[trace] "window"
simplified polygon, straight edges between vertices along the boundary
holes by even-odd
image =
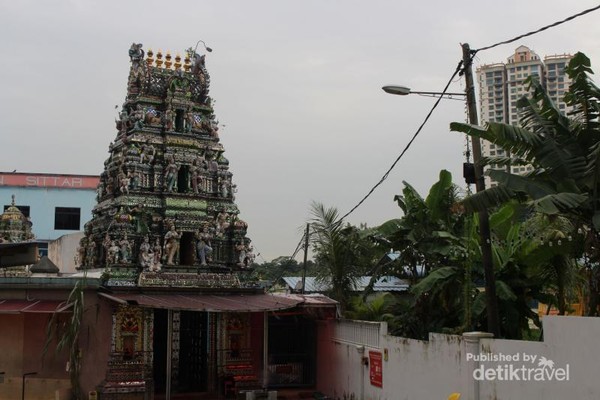
[[[25,217],[29,217],[30,215],[30,206],[19,205],[15,205],[15,207],[17,207]],[[4,211],[6,211],[12,205],[4,205]]]
[[[59,230],[80,230],[80,208],[64,207],[55,207],[55,224],[54,229]]]
[[[178,132],[183,132],[184,128],[184,110],[180,109],[176,109],[175,124],[175,130]]]

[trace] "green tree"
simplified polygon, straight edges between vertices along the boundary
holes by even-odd
[[[568,219],[573,227],[572,232],[560,232],[564,238],[572,237],[574,244],[564,248],[570,252],[561,254],[562,259],[553,261],[554,266],[562,262],[564,267],[554,275],[559,280],[572,275],[572,264],[564,263],[565,258],[583,259],[588,277],[588,289],[590,297],[588,311],[589,315],[598,315],[598,306],[600,282],[600,247],[598,241],[600,229],[600,123],[598,119],[600,111],[600,89],[588,78],[592,72],[589,59],[582,53],[576,53],[565,70],[573,82],[565,96],[565,102],[574,109],[568,117],[559,110],[540,84],[533,77],[529,79],[531,97],[524,97],[517,102],[522,114],[521,127],[491,122],[485,127],[473,126],[461,123],[451,123],[451,129],[482,138],[498,145],[508,151],[510,157],[491,157],[483,160],[486,164],[507,165],[532,165],[533,171],[523,176],[500,170],[490,170],[489,175],[498,182],[497,186],[482,191],[464,200],[465,207],[470,210],[479,210],[500,205],[511,199],[517,199],[527,206],[531,214],[540,214],[551,222],[562,217]],[[565,285],[557,282],[558,291],[564,291]],[[564,294],[559,294],[559,305],[564,299]],[[566,305],[562,304],[560,308],[564,311]]]
[[[346,316],[353,319],[371,321],[391,321],[394,316],[390,311],[394,307],[396,300],[394,296],[390,293],[380,293],[372,298],[366,298],[361,295],[352,297],[349,310],[347,311]]]
[[[338,221],[339,217],[337,209],[333,207],[327,208],[321,203],[313,202],[311,206],[310,231],[310,243],[312,248],[317,269],[316,279],[332,286],[328,294],[339,302],[343,313],[347,308],[350,300],[351,294],[355,289],[358,277],[362,275],[371,264],[373,257],[373,245],[357,227]]]
[[[471,302],[475,296],[471,273],[471,263],[476,256],[475,245],[471,238],[474,227],[473,219],[467,219],[458,204],[459,199],[457,187],[452,183],[452,176],[447,170],[441,170],[439,176],[439,180],[431,188],[427,197],[423,199],[411,185],[405,182],[402,194],[394,197],[404,214],[401,218],[390,220],[380,226],[372,237],[375,241],[393,248],[400,255],[395,261],[381,265],[376,270],[372,280],[384,275],[396,276],[410,281],[412,285],[411,289],[412,299],[398,302],[395,308],[396,316],[392,333],[425,339],[430,331],[454,331],[463,327],[471,327]]]

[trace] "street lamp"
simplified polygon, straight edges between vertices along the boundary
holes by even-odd
[[[455,95],[462,98],[459,100],[464,100],[467,94],[463,93],[457,93],[445,92],[447,93],[424,91],[413,91],[409,88],[404,86],[391,85],[387,85],[382,87],[385,92],[389,94],[400,95],[405,96],[403,95],[416,94],[425,96],[436,97],[440,97],[457,100],[459,99],[454,99]]]
[[[212,49],[206,45],[206,44],[203,40],[199,40],[196,44],[194,48],[194,55],[196,52],[197,48],[200,43],[202,43],[207,52],[212,52]]]

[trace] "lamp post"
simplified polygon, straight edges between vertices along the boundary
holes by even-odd
[[[450,99],[454,99],[454,97],[460,97],[463,101],[465,97],[465,93],[457,93],[445,92],[447,93],[424,91],[414,91],[409,88],[404,86],[391,85],[387,85],[382,87],[385,92],[389,94],[400,95],[404,95],[415,94],[427,96],[436,97],[442,96],[442,97]]]
[[[207,52],[212,52],[212,49],[206,45],[206,44],[203,40],[199,40],[196,44],[194,48],[194,54],[196,54],[196,51],[199,44],[202,43]]]
[[[481,243],[482,261],[485,278],[485,282],[488,331],[496,337],[500,336],[498,309],[492,256],[489,221],[489,216],[487,210],[478,211],[479,223],[479,230]],[[463,62],[466,85],[466,93],[460,93],[423,92],[415,91],[403,86],[388,85],[381,88],[387,93],[397,95],[420,94],[441,97],[461,96],[466,102],[468,108],[469,122],[473,125],[478,125],[478,120],[474,84],[472,72],[472,63],[469,45],[463,43]],[[478,137],[472,136],[471,139],[477,192],[485,190],[485,184],[483,172],[483,167],[480,161],[482,157],[481,150],[481,144]]]

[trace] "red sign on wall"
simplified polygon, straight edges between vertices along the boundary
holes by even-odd
[[[96,189],[99,181],[99,176],[77,175],[63,175],[16,173],[0,173],[0,186],[42,187],[53,188],[87,189]]]
[[[371,385],[376,386],[382,388],[383,384],[382,352],[369,351],[369,371],[370,381]]]

